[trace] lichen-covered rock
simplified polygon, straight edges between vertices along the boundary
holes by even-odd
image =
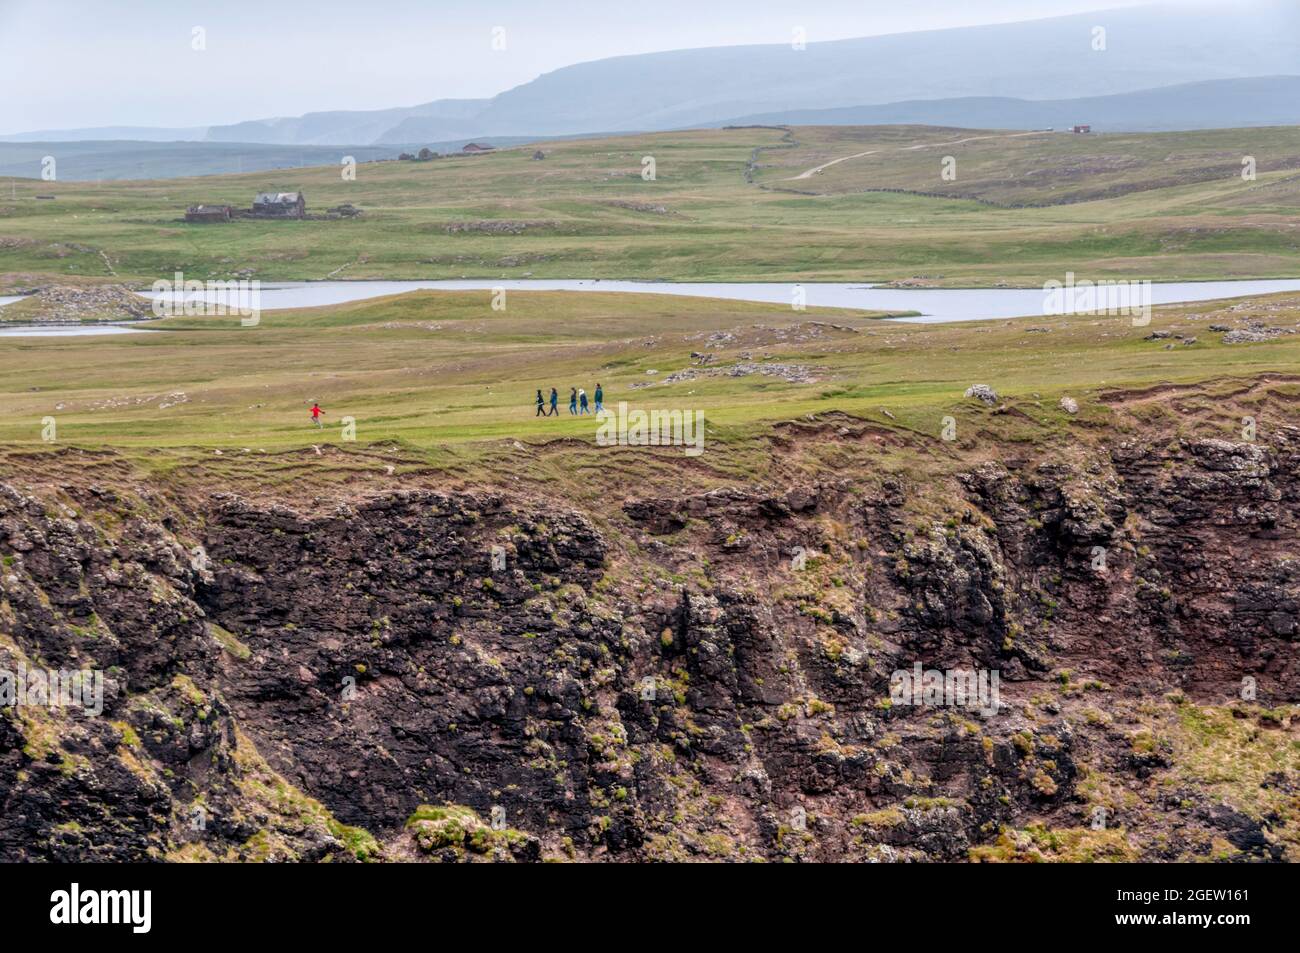
[[[1300,501],[1300,432],[1271,426],[1255,442],[1197,438],[1117,441],[1097,452],[973,460],[954,469],[796,473],[779,485],[689,486],[676,495],[620,496],[605,507],[521,494],[405,490],[321,497],[117,489],[50,480],[37,491],[0,483],[0,671],[40,665],[103,672],[101,714],[37,706],[0,707],[0,858],[16,860],[732,860],[1295,859],[1300,825],[1292,816],[1300,572],[1294,544]],[[991,704],[898,695],[896,675],[921,671],[999,676]],[[870,441],[881,435],[836,422],[837,439]]]
[[[407,832],[417,851],[443,862],[470,862],[477,860],[500,862],[534,862],[542,859],[538,838],[504,826],[485,823],[472,809],[460,806],[441,807],[421,805],[406,823]]]

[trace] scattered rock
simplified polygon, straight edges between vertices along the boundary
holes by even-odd
[[[1222,340],[1224,344],[1261,343],[1286,334],[1295,334],[1294,330],[1290,329],[1260,326],[1255,326],[1248,328],[1236,329],[1225,334]]]
[[[489,220],[475,220],[477,221],[454,222],[445,226],[445,230],[448,234],[465,233],[482,233],[519,235],[526,231],[552,229],[558,228],[559,222],[551,220],[537,221]]]
[[[998,395],[991,387],[985,384],[974,384],[965,391],[964,397],[969,398],[974,398],[979,400],[986,405],[991,406],[996,404],[998,400]]]
[[[788,383],[814,383],[817,379],[813,374],[813,369],[806,366],[776,363],[741,362],[733,365],[720,367],[688,368],[667,375],[661,382],[665,384],[696,380],[701,377],[723,376],[738,377],[756,374],[766,376],[777,377]]]
[[[676,214],[666,206],[661,204],[619,200],[612,200],[603,203],[608,206],[639,212],[660,215]]]
[[[101,285],[84,287],[54,286],[44,288],[18,305],[11,305],[0,313],[6,320],[43,323],[79,323],[83,320],[111,321],[153,318],[151,302],[122,285]]]

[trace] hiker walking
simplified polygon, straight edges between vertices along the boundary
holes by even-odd
[[[320,418],[324,412],[320,407],[318,402],[314,402],[310,412],[313,422],[318,429],[323,429],[323,424]]]
[[[535,416],[546,416],[545,411],[545,403],[542,390],[538,389],[536,393],[536,412]]]
[[[589,413],[588,398],[585,390],[579,389],[578,392],[578,396],[580,404],[580,415]]]
[[[578,397],[576,388],[571,388],[571,391],[569,405],[569,410],[572,416],[577,414],[577,407]]]
[[[546,416],[558,416],[558,392],[553,386],[550,391],[550,413]]]
[[[598,381],[594,394],[594,403],[595,413],[598,415],[604,412],[603,403],[603,391],[602,386]]]

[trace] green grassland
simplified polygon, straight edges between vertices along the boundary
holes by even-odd
[[[683,497],[721,486],[789,488],[844,477],[848,493],[873,493],[877,476],[903,476],[911,528],[890,529],[900,546],[964,512],[951,478],[979,461],[1076,463],[1082,475],[1100,459],[1092,450],[1130,440],[1159,446],[1193,434],[1240,441],[1246,414],[1268,438],[1293,425],[1300,400],[1300,332],[1300,293],[1157,308],[1149,325],[1092,315],[938,324],[896,323],[877,313],[646,294],[511,291],[499,311],[490,291],[424,291],[328,307],[265,312],[254,328],[233,317],[169,317],[133,334],[97,337],[0,337],[0,481],[85,515],[112,540],[114,524],[141,516],[145,529],[191,500],[201,513],[216,492],[269,498],[304,513],[391,491],[475,489],[553,509],[581,508],[610,542],[610,566],[590,592],[595,607],[656,598],[656,588],[707,589],[761,557],[750,555],[716,573],[703,556],[704,525],[648,543],[622,516],[629,498]],[[1164,137],[982,139],[954,147],[952,130],[739,129],[548,144],[541,162],[524,149],[465,159],[362,165],[354,183],[328,168],[178,181],[72,185],[22,182],[0,204],[0,272],[9,286],[147,281],[181,270],[190,278],[257,278],[614,277],[789,280],[912,279],[952,285],[1036,284],[1071,271],[1087,277],[1200,278],[1290,276],[1299,273],[1295,214],[1300,194],[1280,152],[1300,145],[1296,129]],[[1283,747],[1230,712],[1115,697],[1120,714],[1140,704],[1145,726],[1171,734],[1179,780],[1270,819],[1286,806],[1284,795],[1259,794]],[[601,382],[608,407],[705,413],[705,452],[691,457],[680,447],[600,447],[597,419],[568,415],[568,390]],[[255,190],[302,188],[315,210],[347,201],[366,208],[362,219],[187,225],[176,219],[192,201],[246,204]],[[976,848],[975,860],[1131,857],[1122,830],[1049,829],[1027,818],[1027,827]],[[1079,778],[1091,803],[1140,798],[1106,768],[1110,743]],[[946,154],[957,154],[964,197],[919,195]],[[1238,137],[1260,156],[1259,182],[1219,176]],[[1211,325],[1270,327],[1276,336],[1228,346]],[[1028,173],[1042,164],[1062,189],[1105,188],[1109,196],[1078,202]],[[804,171],[877,147],[897,151],[897,162],[849,159],[801,179]],[[536,418],[534,392],[558,388],[560,416]],[[1089,156],[1124,149],[1137,158],[1100,171]],[[849,527],[823,512],[821,532],[848,545]],[[333,833],[373,855],[375,842],[338,824]],[[513,234],[447,226],[490,221],[517,223]],[[995,407],[963,395],[977,382],[997,389]],[[231,632],[213,632],[233,658],[250,650]],[[86,494],[122,497],[117,507],[84,507]],[[658,180],[640,179],[643,155],[656,156]],[[263,763],[248,764],[256,783],[278,781]],[[804,586],[758,594],[776,606]],[[324,430],[310,424],[312,401],[326,409]],[[836,578],[830,606],[854,599]],[[644,546],[688,557],[670,564]],[[1028,704],[1018,718],[1041,721]]]
[[[562,476],[567,485],[614,459],[636,458],[637,478],[678,482],[688,466],[704,479],[758,479],[772,467],[770,438],[794,420],[869,421],[882,441],[927,467],[947,453],[981,445],[981,435],[996,431],[1001,445],[1087,439],[1105,423],[1114,434],[1114,394],[1271,376],[1284,388],[1300,366],[1300,334],[1251,345],[1223,345],[1207,324],[1255,316],[1282,328],[1300,323],[1300,298],[1293,294],[1245,302],[1159,308],[1150,327],[1133,327],[1128,318],[1083,316],[939,325],[903,324],[860,313],[664,296],[549,292],[510,293],[505,311],[493,311],[488,292],[420,292],[348,305],[264,314],[260,327],[241,328],[237,318],[171,318],[149,333],[98,338],[0,339],[0,439],[10,460],[63,452],[103,453],[164,469],[184,469],[201,459],[208,474],[269,454],[287,479],[306,468],[318,475],[434,468],[477,478]],[[598,448],[594,418],[573,418],[566,412],[569,386],[592,390],[599,380],[609,406],[706,412],[706,453],[688,460],[679,448]],[[802,383],[759,373],[732,376],[736,364],[803,368],[813,379]],[[560,418],[535,419],[533,394],[554,385],[561,393]],[[997,412],[962,396],[971,383],[990,383],[1005,402]],[[1239,425],[1232,410],[1208,402],[1205,421],[1229,437]],[[318,432],[307,417],[313,399],[325,407],[327,427]],[[938,437],[948,414],[958,422],[958,441],[946,445]],[[1194,344],[1147,337],[1156,328],[1198,338]],[[1077,398],[1082,410],[1072,417],[1057,405],[1062,393]],[[42,442],[42,420],[56,420],[57,441]],[[355,418],[355,442],[345,439],[340,421]],[[665,383],[668,373],[693,369],[695,378]],[[692,352],[713,354],[710,364],[695,363]],[[277,471],[262,465],[261,480]]]
[[[1300,129],[1273,129],[1150,136],[1040,136],[884,126],[876,129],[731,129],[548,143],[539,162],[526,147],[473,158],[363,164],[350,182],[334,168],[155,182],[17,184],[15,200],[0,199],[0,270],[11,288],[46,282],[148,281],[181,270],[190,278],[563,277],[796,280],[924,277],[934,284],[1040,283],[1070,271],[1091,277],[1207,278],[1297,274],[1294,156],[1300,155]],[[1300,334],[1229,347],[1205,329],[1214,314],[1230,325],[1255,313],[1268,325],[1292,327],[1300,314],[1296,296],[1159,309],[1152,328],[1175,327],[1199,340],[1169,348],[1123,318],[1080,317],[927,326],[882,322],[876,314],[664,296],[512,291],[505,311],[493,311],[489,292],[422,292],[332,307],[267,313],[257,328],[241,328],[237,318],[171,318],[146,334],[85,338],[0,338],[0,441],[20,454],[105,449],[171,467],[201,457],[226,467],[243,454],[341,454],[364,468],[366,448],[384,445],[408,466],[519,470],[513,455],[546,445],[551,458],[531,462],[543,473],[566,454],[610,456],[594,447],[595,421],[568,417],[567,389],[604,383],[609,404],[706,412],[708,463],[685,463],[679,450],[647,455],[668,478],[683,465],[752,478],[767,466],[765,439],[785,421],[838,415],[875,424],[914,450],[932,454],[943,416],[987,428],[991,411],[961,396],[971,383],[991,383],[1017,409],[996,419],[1002,437],[1029,441],[1085,432],[1108,392],[1295,372]],[[246,205],[256,190],[302,188],[314,211],[347,201],[367,210],[360,219],[189,225],[178,220],[184,206],[197,201]],[[861,190],[923,187],[949,153],[958,156],[958,186],[982,192],[963,198]],[[1044,175],[1062,188],[1096,186],[1111,197],[1027,207],[1042,200]],[[531,396],[554,385],[562,394],[561,418],[535,420]],[[1258,155],[1259,181],[1221,175],[1237,152]],[[318,433],[306,418],[311,400],[321,400],[329,427]],[[1056,406],[1067,391],[1085,407],[1075,419]],[[731,375],[736,363],[799,371]],[[56,445],[41,442],[41,420],[57,419]],[[342,441],[339,420],[356,420],[356,443]],[[640,177],[646,155],[656,157],[657,180]],[[712,364],[695,365],[692,352],[712,353]],[[1100,169],[1101,154],[1128,157]]]
[[[544,143],[545,159],[534,162],[532,146],[427,162],[363,162],[354,181],[345,181],[338,166],[174,180],[97,183],[0,182],[0,287],[21,288],[49,281],[118,280],[144,283],[180,270],[190,278],[306,279],[591,277],[687,280],[924,280],[948,286],[1040,285],[1069,271],[1088,277],[1139,277],[1159,280],[1297,276],[1300,272],[1299,190],[1300,128],[1103,136],[1016,136],[1006,133],[907,127],[706,130]],[[346,202],[365,209],[360,219],[185,224],[185,206],[200,202],[248,206],[256,191],[302,189],[313,213]],[[1259,180],[1245,183],[1239,175],[1244,154],[1258,157]],[[940,180],[940,160],[951,153],[958,161],[957,182]],[[869,150],[878,154],[841,162],[800,180],[809,168]],[[656,180],[641,178],[644,156],[655,157]],[[504,233],[485,223],[512,223]]]
[[[193,176],[219,174],[230,168],[252,171],[330,164],[338,161],[338,147],[310,145],[260,144],[231,142],[99,140],[59,142],[0,142],[0,176],[33,176],[38,174],[45,156],[55,154],[59,179],[90,181],[127,179],[166,178],[182,174]],[[356,146],[347,149],[363,159],[378,159],[397,155],[401,147],[387,146]]]
[[[891,189],[952,198],[967,198],[1005,208],[1072,204],[1168,190],[1153,207],[1177,207],[1181,191],[1285,216],[1297,212],[1294,189],[1300,178],[1300,127],[1185,132],[1075,135],[1062,132],[1002,132],[903,126],[899,127],[804,127],[795,131],[798,147],[772,153],[756,181],[774,188],[787,188],[824,195],[841,195]],[[1255,158],[1256,180],[1242,179],[1244,157]],[[943,176],[946,158],[954,162],[949,178]],[[836,163],[809,175],[805,173],[829,162]]]

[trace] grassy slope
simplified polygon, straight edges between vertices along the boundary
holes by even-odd
[[[323,165],[338,164],[343,154],[351,154],[360,159],[395,157],[401,148],[361,146],[340,147],[208,142],[144,142],[128,140],[59,142],[0,142],[0,176],[38,176],[44,156],[54,154],[59,178],[97,181],[101,179],[162,178],[183,174],[190,176],[219,174],[231,169],[266,170],[297,167],[307,164]]]
[[[1257,416],[1261,435],[1292,422],[1300,399],[1300,333],[1257,345],[1223,346],[1207,325],[1252,316],[1285,328],[1300,323],[1300,295],[1161,309],[1148,329],[1105,318],[1040,319],[941,326],[897,325],[848,314],[663,296],[511,294],[507,312],[492,312],[485,293],[424,292],[355,305],[268,315],[256,330],[213,319],[177,319],[154,337],[1,342],[0,375],[0,479],[81,512],[89,485],[149,500],[140,510],[152,518],[171,509],[155,491],[176,491],[175,502],[225,492],[283,502],[296,511],[332,511],[341,502],[402,489],[488,487],[513,501],[583,509],[613,546],[605,577],[584,597],[601,607],[679,586],[690,592],[743,580],[748,553],[711,562],[700,549],[718,526],[702,521],[647,548],[621,510],[624,500],[759,483],[781,489],[844,475],[862,492],[890,474],[907,478],[905,541],[916,542],[969,511],[948,477],[990,458],[1030,475],[1038,462],[1087,466],[1091,444],[1197,435],[1239,440],[1242,414]],[[1149,850],[1188,860],[1239,856],[1221,837],[1206,845],[1193,818],[1216,802],[1260,821],[1293,858],[1298,835],[1293,793],[1275,777],[1295,770],[1297,744],[1285,705],[1265,725],[1257,706],[1222,706],[1217,696],[1174,702],[1145,677],[1113,689],[1093,680],[1091,659],[1069,660],[1073,679],[1003,683],[1019,723],[1042,727],[1063,722],[1074,732],[1079,798],[1046,816],[1024,813],[970,852],[974,860],[1125,860]],[[534,420],[528,398],[536,381],[591,383],[595,367],[613,397],[644,406],[704,407],[710,422],[708,450],[694,461],[672,448],[596,448],[592,421]],[[279,831],[323,828],[371,858],[379,847],[363,830],[341,827],[317,802],[290,787],[239,737],[239,788],[271,815],[239,860],[287,850]],[[723,364],[744,352],[827,367],[818,384],[790,385],[750,376],[631,389],[649,367],[670,371],[687,362],[690,350],[715,351]],[[764,588],[759,599],[858,612],[838,559],[798,582]],[[319,434],[306,423],[304,397],[321,396],[332,415],[357,414],[359,441],[343,444],[336,427]],[[1115,764],[1153,742],[1168,750],[1169,765],[1138,777]],[[974,379],[994,384],[1006,400],[1003,412],[960,397]],[[846,548],[857,534],[828,516],[815,532]],[[795,666],[827,650],[803,648],[796,628],[782,644]],[[714,828],[678,814],[672,829],[692,843]],[[1152,328],[1198,335],[1196,345],[1143,340]],[[51,448],[38,442],[40,415],[58,419],[61,440]],[[958,439],[946,444],[936,436],[944,413],[958,418]],[[1101,833],[1086,826],[1098,805],[1120,822]],[[1061,390],[1080,398],[1081,413],[1069,418],[1055,403]],[[231,633],[213,632],[234,657],[249,650]],[[952,723],[935,719],[933,745],[950,744]],[[724,348],[705,343],[718,328],[736,335]],[[711,788],[697,796],[711,818],[719,815]],[[174,388],[183,388],[190,402],[161,407]],[[714,856],[731,857],[735,846],[719,835]],[[215,859],[196,847],[168,859]],[[889,803],[886,794],[861,800],[863,811]],[[392,840],[384,847],[394,859],[412,855]],[[901,817],[893,804],[866,817]],[[871,541],[887,549],[903,542],[883,535]],[[672,840],[650,847],[670,856]]]
[[[743,280],[885,280],[930,275],[949,285],[1038,284],[1071,271],[1088,276],[1136,276],[1160,279],[1294,276],[1300,271],[1293,164],[1300,155],[1300,130],[1265,129],[1155,135],[989,139],[951,147],[941,143],[988,133],[899,127],[793,130],[793,143],[778,129],[717,130],[547,143],[545,161],[531,161],[531,147],[468,159],[362,164],[355,182],[344,182],[335,167],[155,182],[51,183],[24,181],[0,192],[0,272],[12,287],[33,282],[31,275],[145,281],[183,269],[189,278],[225,278],[245,268],[264,280],[387,277],[621,277]],[[347,201],[367,210],[360,220],[188,225],[179,220],[185,205],[200,201],[245,205],[262,189],[304,189],[314,211]],[[1124,191],[1115,198],[1044,208],[995,208],[974,200],[860,191],[871,187],[936,191],[942,154],[959,158],[958,192],[1001,202],[1033,202],[1085,188]],[[522,234],[448,233],[448,224],[484,220],[531,222]],[[877,147],[893,154],[843,162],[810,179],[789,181],[799,170]],[[1240,181],[1240,155],[1259,157],[1259,182]],[[655,156],[658,180],[641,179],[641,158]],[[756,185],[745,181],[745,168],[758,147]],[[833,194],[791,194],[784,188]]]
[[[1300,177],[1300,127],[1161,133],[1136,133],[1079,136],[1061,132],[1024,133],[914,127],[809,127],[796,130],[798,147],[771,154],[758,182],[776,188],[792,188],[824,195],[847,194],[873,189],[894,189],[972,199],[1003,207],[1058,205],[1189,186],[1217,185],[1205,193],[1217,197],[1247,198],[1260,210],[1296,211],[1294,197],[1272,202]],[[1243,156],[1255,156],[1259,178],[1253,183],[1242,180]],[[855,155],[859,158],[837,163],[805,179],[799,175],[835,158]],[[955,178],[943,178],[943,159],[955,159]]]
[[[204,459],[209,473],[235,468],[246,453],[280,455],[285,479],[310,470],[317,478],[379,472],[390,463],[405,470],[439,470],[470,479],[554,479],[579,490],[585,475],[610,469],[631,479],[675,484],[686,466],[699,480],[764,479],[773,464],[767,442],[784,421],[842,413],[877,423],[883,440],[920,467],[958,447],[978,445],[994,418],[962,392],[973,382],[991,383],[1015,410],[996,419],[999,441],[1038,443],[1083,438],[1111,414],[1103,394],[1158,385],[1292,374],[1300,367],[1300,334],[1252,345],[1223,346],[1207,324],[1255,315],[1284,328],[1300,323],[1300,300],[1293,295],[1236,304],[1181,306],[1159,310],[1150,328],[1133,328],[1126,319],[1084,317],[911,326],[829,309],[796,314],[784,307],[685,298],[548,292],[511,294],[506,312],[493,312],[487,292],[422,292],[360,304],[269,314],[259,328],[238,328],[235,319],[171,319],[165,332],[106,338],[0,339],[0,442],[20,457],[72,448],[109,449],[164,471]],[[688,461],[678,449],[598,449],[593,418],[571,419],[566,409],[569,386],[603,383],[610,405],[706,411],[708,442],[704,457]],[[691,351],[713,352],[718,367],[744,360],[811,367],[816,383],[789,383],[777,377],[720,375],[664,384],[665,375],[691,366]],[[561,391],[560,419],[535,420],[531,401],[537,386]],[[1153,328],[1198,336],[1193,346],[1144,339]],[[306,410],[318,398],[330,424],[323,432],[311,428]],[[838,468],[832,447],[806,447],[818,467]],[[958,445],[938,441],[943,416],[958,419]],[[41,442],[41,420],[56,417],[59,441],[51,448]],[[1084,409],[1073,419],[1056,406],[1062,392],[1078,398]],[[356,418],[357,443],[344,443],[338,423],[343,415]],[[1231,437],[1239,423],[1229,415],[1211,425]],[[718,330],[733,336],[720,344],[707,339]]]

